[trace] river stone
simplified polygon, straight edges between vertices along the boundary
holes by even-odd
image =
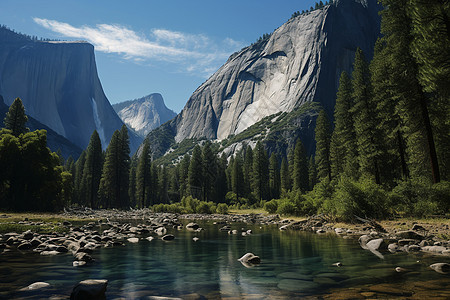
[[[400,231],[396,233],[397,236],[404,239],[409,239],[422,240],[423,238],[423,236],[416,232],[411,230],[407,230],[409,231]]]
[[[55,250],[47,251],[48,250],[40,252],[40,255],[47,256],[51,256],[60,254],[61,253]]]
[[[358,241],[360,245],[363,249],[367,249],[367,244],[370,240],[371,239],[370,236],[366,235],[362,235],[358,240]]]
[[[344,234],[348,233],[343,229],[341,228],[335,228],[335,233],[339,235]]]
[[[68,251],[68,249],[64,246],[57,246],[55,250],[56,251],[60,252],[61,253],[67,253]]]
[[[192,223],[188,223],[186,226],[186,229],[195,230],[199,228],[199,225],[196,223],[190,222]]]
[[[21,289],[19,290],[22,291],[38,290],[46,288],[50,286],[50,284],[46,282],[36,282],[29,285],[28,286]]]
[[[91,279],[89,280],[85,280],[80,282],[74,287],[70,297],[71,300],[75,300],[96,299],[107,299],[105,294],[108,281],[106,280],[95,280]]]
[[[131,243],[138,243],[139,242],[139,238],[131,237],[133,238],[128,238],[127,241]]]
[[[291,279],[284,279],[279,282],[278,287],[279,289],[287,291],[296,292],[309,292],[319,288],[320,286],[319,284],[312,281],[297,280]]]
[[[421,247],[417,245],[408,245],[410,246],[405,246],[408,253],[409,252],[419,252],[421,249]]]
[[[392,243],[388,245],[388,250],[389,252],[394,253],[401,251],[398,245],[399,244],[393,243]]]
[[[237,260],[244,263],[256,264],[259,264],[261,262],[260,257],[255,255],[252,253],[247,253],[243,256]]]
[[[32,244],[29,242],[24,242],[20,244],[17,248],[19,250],[29,250],[33,248]]]
[[[166,234],[167,233],[167,229],[164,227],[158,227],[158,228],[153,231],[157,234],[157,235],[162,236]]]
[[[424,251],[436,253],[441,253],[446,250],[447,250],[447,248],[442,246],[424,246],[426,247],[422,247],[423,252]]]
[[[175,236],[171,234],[166,234],[168,235],[164,235],[161,239],[165,241],[170,241],[175,239]]]
[[[436,263],[431,265],[430,264],[430,268],[439,273],[444,274],[449,274],[450,272],[450,264],[446,263]]]
[[[84,261],[89,262],[93,260],[91,256],[88,254],[84,252],[79,252],[74,255],[75,259],[75,260],[80,261]]]
[[[381,239],[377,239],[371,240],[368,242],[367,241],[366,247],[370,250],[379,250],[384,249],[386,248],[386,244],[385,244],[383,239],[379,238]]]
[[[193,240],[195,242],[196,242],[200,239],[198,237],[194,237]]]
[[[26,231],[22,234],[24,239],[26,240],[30,240],[33,239],[34,235],[29,229],[28,231]]]
[[[414,239],[401,239],[397,241],[400,246],[408,245],[412,245],[417,243],[418,241]]]

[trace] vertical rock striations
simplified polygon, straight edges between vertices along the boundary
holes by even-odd
[[[122,126],[122,122],[111,106],[103,91],[97,72],[93,46],[86,42],[69,42],[37,41],[14,33],[5,28],[0,28],[0,92],[8,106],[17,97],[21,98],[25,106],[27,114],[49,127],[75,144],[84,149],[88,144],[90,136],[94,130],[98,131],[104,148],[108,143],[113,132]],[[131,133],[130,138],[132,143],[131,148],[136,149],[141,139]]]
[[[258,42],[232,55],[224,65],[193,93],[183,110],[170,124],[175,134],[175,140],[179,142],[187,138],[196,138],[223,139],[233,134],[238,134],[265,117],[280,112],[289,112],[305,103],[315,101],[320,103],[331,116],[333,110],[339,78],[342,71],[351,71],[355,50],[359,47],[370,56],[375,42],[380,32],[380,20],[378,13],[380,8],[375,0],[338,0],[322,9],[307,13],[291,19],[273,32],[269,38]]]

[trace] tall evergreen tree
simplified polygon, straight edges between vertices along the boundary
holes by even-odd
[[[138,205],[136,195],[137,194],[136,187],[136,168],[137,170],[136,163],[134,162],[132,162],[130,168],[129,179],[128,198],[129,196],[130,207],[132,207],[136,208]]]
[[[254,150],[253,165],[253,189],[255,196],[256,200],[267,200],[269,197],[269,190],[268,165],[269,165],[266,151],[262,143],[258,141],[256,145]]]
[[[204,201],[209,201],[213,200],[212,196],[214,193],[215,182],[217,174],[217,158],[215,154],[212,150],[210,141],[206,141],[204,145],[203,144],[202,155],[203,181],[203,197],[202,197]]]
[[[311,155],[309,159],[308,169],[309,187],[312,191],[317,182],[317,170],[313,155],[312,157]]]
[[[129,163],[129,144],[127,128],[124,125],[121,130],[116,130],[113,135],[107,149],[105,161],[103,168],[102,176],[100,181],[99,196],[104,207],[126,208],[129,203],[128,195]]]
[[[244,193],[247,198],[250,198],[252,189],[253,168],[253,151],[252,149],[248,144],[245,148],[245,156],[243,164],[244,182]]]
[[[137,203],[139,208],[146,207],[153,204],[150,199],[151,193],[150,191],[151,187],[151,154],[149,141],[147,138],[144,142],[141,154],[139,158],[136,173],[136,197]]]
[[[337,96],[334,115],[335,123],[334,130],[331,138],[330,153],[332,172],[332,177],[336,177],[345,171],[346,175],[354,178],[358,176],[356,136],[354,126],[354,119],[350,109],[353,107],[352,90],[352,86],[350,78],[345,71],[341,74]]]
[[[295,145],[294,151],[293,166],[293,189],[298,191],[305,192],[309,189],[309,183],[308,164],[304,147],[299,138]]]
[[[412,177],[430,176],[434,182],[440,182],[440,175],[433,133],[431,124],[427,99],[417,78],[418,70],[418,66],[410,51],[413,40],[412,29],[412,21],[407,11],[408,4],[409,0],[381,0],[384,7],[382,14],[382,22],[381,26],[386,44],[388,54],[385,58],[390,64],[389,84],[392,85],[392,92],[397,102],[396,108],[402,121],[402,127],[406,140],[408,159],[408,168]]]
[[[162,203],[169,203],[170,199],[168,195],[168,189],[169,183],[167,169],[164,165],[159,168],[158,185],[159,202]]]
[[[331,182],[331,173],[330,150],[331,133],[330,124],[328,118],[325,111],[321,110],[317,118],[316,123],[315,133],[316,145],[316,154],[315,159],[317,167],[318,178],[321,180],[326,178]]]
[[[188,179],[188,175],[190,162],[190,158],[189,154],[185,154],[183,158],[180,163],[179,174],[179,178],[180,178],[179,182],[180,190],[179,188],[180,198],[182,198],[185,196],[189,195],[188,185],[189,187]]]
[[[369,66],[361,49],[359,47],[356,52],[354,64],[353,79],[352,83],[353,87],[353,93],[354,105],[351,111],[354,116],[354,120],[356,137],[358,154],[358,161],[360,170],[362,174],[369,174],[375,178],[376,183],[381,183],[380,172],[380,160],[381,156],[380,143],[381,135],[377,128],[378,122],[376,114],[376,106],[372,100],[372,90],[370,78]]]
[[[221,203],[225,202],[225,197],[227,193],[228,189],[227,188],[227,177],[226,173],[227,165],[227,158],[225,154],[223,153],[219,159],[218,161],[217,176],[215,184],[215,199],[214,197],[215,202],[219,202]]]
[[[286,191],[289,191],[291,188],[291,180],[290,176],[289,167],[287,161],[285,157],[283,157],[281,165],[280,173],[281,179],[281,188]]]
[[[191,158],[188,172],[188,176],[189,192],[192,197],[200,199],[202,196],[203,176],[202,153],[200,146],[196,145],[193,150]]]
[[[242,165],[242,160],[240,155],[236,155],[234,160],[233,163],[231,175],[231,179],[232,191],[236,194],[237,200],[239,203],[239,199],[243,196],[244,186],[244,182],[243,177],[244,177]]]
[[[102,175],[103,161],[102,145],[98,134],[95,129],[91,136],[89,144],[86,150],[86,159],[84,164],[83,173],[81,184],[80,191],[81,202],[88,205],[92,208],[97,208],[98,200],[98,192],[100,181]]]
[[[80,199],[80,190],[83,177],[83,172],[86,159],[86,150],[82,151],[82,152],[75,165],[74,184],[72,202],[74,203],[81,204]]]
[[[273,199],[279,199],[280,197],[281,185],[281,180],[279,164],[278,157],[276,153],[272,153],[269,160],[269,178],[270,194],[270,198]]]
[[[30,130],[26,127],[26,122],[29,120],[25,113],[25,109],[22,102],[20,98],[16,98],[9,108],[9,109],[5,116],[4,121],[5,128],[11,130],[13,135],[17,137],[21,134],[24,134]]]

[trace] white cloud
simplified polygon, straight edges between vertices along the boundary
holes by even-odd
[[[201,34],[191,34],[163,29],[152,29],[149,38],[121,25],[113,24],[99,24],[94,27],[86,26],[76,27],[66,23],[52,20],[37,18],[33,18],[34,22],[50,30],[59,34],[65,38],[69,38],[86,40],[94,45],[96,50],[107,53],[115,53],[120,55],[126,59],[131,59],[137,62],[163,61],[168,63],[175,64],[179,71],[191,73],[196,73],[202,76],[209,76],[222,64],[231,53],[241,48],[243,44],[228,38],[218,43],[206,36]]]

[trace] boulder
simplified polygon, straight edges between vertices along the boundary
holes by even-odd
[[[93,259],[90,255],[84,252],[79,252],[74,255],[75,259],[75,260],[79,261],[83,261],[88,262],[92,261]]]
[[[131,243],[138,243],[139,242],[139,238],[133,237],[132,238],[128,238],[127,241]]]
[[[252,253],[247,253],[240,258],[237,260],[243,263],[256,264],[260,264],[261,261],[259,256],[257,256]]]
[[[167,233],[167,229],[164,227],[162,226],[157,228],[154,231],[157,235],[162,236],[166,234]]]
[[[73,267],[78,267],[86,265],[86,261],[73,261]]]
[[[107,286],[108,280],[95,280],[91,279],[89,280],[85,280],[78,283],[73,289],[70,298],[72,300],[105,299],[107,298],[105,294]]]
[[[450,272],[450,264],[448,263],[436,263],[431,265],[430,264],[430,268],[439,273],[444,274],[449,274]]]
[[[421,248],[423,251],[437,253],[441,253],[446,250],[447,250],[447,248],[442,246],[426,246]]]
[[[23,242],[16,248],[19,250],[29,250],[33,248],[33,245],[29,242]]]
[[[190,222],[192,223],[188,223],[186,226],[186,229],[195,230],[197,230],[199,227],[200,226],[196,223]]]
[[[21,289],[20,290],[20,291],[24,291],[39,290],[44,289],[50,287],[50,284],[46,282],[36,282],[29,285],[28,286]]]
[[[370,240],[371,239],[370,236],[366,235],[362,235],[358,240],[360,245],[363,249],[367,249],[367,244]]]
[[[175,236],[171,234],[166,234],[168,235],[164,235],[161,239],[165,241],[170,241],[175,239]]]
[[[41,252],[40,251],[40,255],[47,256],[51,256],[60,254],[61,253],[55,250],[49,250],[51,251],[46,250]]]
[[[392,243],[388,245],[388,250],[389,252],[394,253],[401,251],[398,245],[399,244],[393,243]]]
[[[404,239],[409,239],[422,240],[424,237],[420,234],[415,231],[411,230],[407,230],[409,231],[400,231],[396,233],[397,236]]]

